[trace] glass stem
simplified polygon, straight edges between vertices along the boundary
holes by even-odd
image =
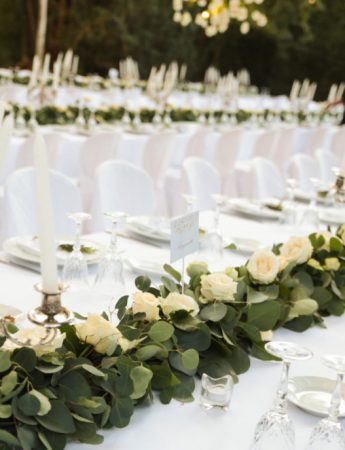
[[[276,396],[274,403],[274,408],[278,413],[282,414],[286,414],[287,412],[287,399],[286,401],[288,390],[288,384],[289,376],[290,362],[284,361],[283,360],[283,365],[281,377]]]
[[[112,231],[110,245],[110,252],[113,256],[114,255],[117,253],[117,221],[114,221],[112,225]]]
[[[217,204],[216,206],[214,218],[214,226],[215,230],[219,235],[220,233],[220,206]]]
[[[336,421],[338,420],[339,412],[342,396],[342,384],[344,376],[343,374],[339,374],[338,373],[337,378],[336,386],[333,393],[329,410],[329,419]]]
[[[76,225],[76,234],[75,239],[74,250],[76,253],[80,253],[81,249],[81,243],[80,239],[81,233],[81,222],[77,222]]]

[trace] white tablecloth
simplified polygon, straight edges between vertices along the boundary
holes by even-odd
[[[130,425],[124,429],[115,429],[103,432],[105,440],[99,449],[134,450],[159,450],[163,448],[167,450],[208,450],[212,448],[219,450],[247,450],[256,424],[261,415],[271,406],[280,375],[281,364],[259,361],[253,359],[251,368],[247,373],[240,376],[240,382],[235,387],[229,412],[214,410],[206,412],[199,407],[198,400],[200,387],[198,381],[195,393],[196,400],[192,403],[183,405],[175,401],[167,406],[162,406],[156,398],[152,406],[141,406],[136,409]],[[291,375],[316,375],[334,378],[334,374],[321,365],[319,356],[332,353],[344,353],[345,339],[344,335],[345,317],[339,318],[331,317],[326,320],[327,329],[313,328],[301,334],[282,329],[274,333],[275,339],[288,340],[309,347],[315,354],[313,360],[292,364]],[[34,307],[40,302],[40,298],[33,288],[33,284],[39,281],[39,275],[16,267],[0,264],[1,283],[0,288],[1,303],[14,305],[24,310]],[[259,238],[267,245],[281,240],[291,235],[291,230],[274,223],[260,223],[236,217],[222,215],[222,226],[226,239],[236,236]],[[119,245],[125,252],[125,257],[147,259],[164,263],[168,261],[169,251],[167,247],[161,248],[119,237]],[[70,308],[81,313],[92,311],[100,312],[107,307],[108,301],[106,297],[101,298],[97,293],[89,291],[77,296],[66,293],[63,297],[63,303]],[[297,435],[297,450],[302,450],[306,444],[308,436],[317,419],[299,410],[291,405],[289,411],[296,427]],[[245,262],[245,256],[227,251],[223,262],[217,266],[237,265]],[[128,292],[133,292],[135,275],[127,271],[126,278]],[[86,448],[85,444],[72,443],[67,448],[76,449]],[[207,214],[201,217],[201,225],[209,224],[211,217]],[[105,243],[109,238],[99,233],[93,237]],[[191,259],[198,258],[194,254]]]

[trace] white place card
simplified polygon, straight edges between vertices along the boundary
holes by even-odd
[[[171,229],[170,252],[170,262],[172,263],[198,250],[199,242],[199,212],[192,212],[171,220]]]

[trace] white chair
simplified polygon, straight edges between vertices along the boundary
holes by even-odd
[[[329,127],[318,127],[311,131],[308,144],[306,149],[306,153],[313,155],[316,150],[321,148],[325,148],[325,146],[326,138],[329,132]]]
[[[248,169],[242,172],[240,177],[238,177],[239,185],[239,189],[241,197],[256,199],[265,199],[274,197],[281,198],[284,194],[284,182],[280,172],[273,162],[267,158],[257,157],[252,160]]]
[[[335,174],[333,169],[339,165],[339,162],[337,158],[331,151],[322,149],[320,148],[315,151],[314,155],[318,165],[319,169],[320,178],[325,181],[329,183],[334,182],[335,178]]]
[[[100,164],[108,160],[114,160],[117,155],[117,151],[121,142],[122,136],[118,133],[101,133],[87,139],[81,147],[79,155],[80,161],[80,167],[81,171],[80,176],[80,183],[83,200],[84,210],[91,210],[93,193],[95,192],[95,173]]]
[[[111,211],[121,211],[131,215],[150,215],[155,212],[156,202],[154,184],[152,180],[149,176],[143,169],[125,161],[110,160],[101,164],[96,171],[96,175],[97,195],[94,201],[93,213],[95,217],[96,230],[104,228],[103,213]]]
[[[34,133],[24,141],[21,145],[18,150],[16,162],[15,166],[17,170],[24,167],[30,167],[34,165],[33,156],[33,152],[35,137]],[[46,142],[47,148],[47,152],[48,164],[51,169],[55,168],[57,156],[60,146],[60,142],[61,136],[56,133],[50,133],[43,136]]]
[[[144,147],[142,159],[142,168],[148,173],[155,183],[158,188],[162,187],[165,173],[169,166],[171,161],[171,156],[174,149],[176,134],[173,130],[166,130],[153,135],[149,139]]]
[[[254,157],[258,157],[271,158],[274,153],[277,143],[279,135],[279,130],[275,129],[264,130],[264,132],[258,136],[254,146],[253,155]]]
[[[275,147],[271,157],[272,162],[277,166],[280,171],[284,174],[286,173],[288,167],[289,161],[295,150],[298,138],[297,128],[280,128],[279,133]]]
[[[215,203],[211,196],[213,194],[221,194],[221,180],[220,175],[215,167],[210,164],[209,162],[197,157],[190,157],[185,160],[183,164],[183,173],[182,178],[183,190],[184,192],[198,197],[197,206],[199,210],[213,209],[215,207]]]
[[[36,194],[35,169],[31,167],[27,167],[18,170],[12,173],[7,179],[5,184],[4,205],[4,233],[6,237],[21,235],[33,235],[37,234],[36,207]],[[50,176],[52,200],[53,204],[55,229],[56,235],[72,235],[75,231],[74,223],[66,216],[69,213],[77,212],[82,210],[81,196],[79,190],[73,182],[66,176],[56,171],[50,170],[49,176]]]
[[[236,183],[234,177],[234,167],[237,159],[241,144],[241,139],[244,131],[240,128],[235,128],[221,134],[216,145],[214,155],[214,164],[222,179],[222,190],[225,195],[236,196]]]
[[[185,155],[186,158],[194,156],[197,157],[204,158],[207,156],[208,148],[208,142],[210,135],[209,129],[202,127],[196,131],[190,138],[187,144]]]
[[[298,188],[305,192],[313,192],[314,188],[310,178],[320,178],[320,173],[317,161],[309,155],[300,154],[296,154],[291,158],[288,169],[289,176],[290,176],[298,181]]]
[[[338,129],[334,134],[331,143],[331,149],[332,151],[336,156],[340,162],[342,161],[345,155],[345,126],[342,126],[338,128]]]

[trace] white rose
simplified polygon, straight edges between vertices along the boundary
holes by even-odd
[[[278,274],[281,269],[281,262],[279,258],[270,250],[266,249],[262,249],[255,252],[251,257],[248,262],[247,267],[249,273],[254,280],[261,284],[269,284],[273,282],[276,278]]]
[[[120,332],[112,323],[100,316],[94,313],[88,315],[88,319],[84,322],[76,325],[77,336],[83,341],[94,346],[95,350],[99,353],[106,354],[109,347],[112,345],[116,347],[119,343],[119,339],[123,336]]]
[[[233,301],[237,290],[237,283],[230,277],[224,273],[215,273],[208,275],[203,275],[201,278],[201,292],[202,296],[199,300],[203,303],[207,303],[215,300],[227,302],[228,301]]]
[[[27,328],[18,330],[16,333],[12,334],[13,338],[14,338],[21,342],[31,342],[28,346],[32,347],[38,357],[48,353],[51,353],[62,347],[63,342],[65,338],[65,334],[63,334],[58,330],[56,330],[57,333],[55,337],[52,341],[49,341],[49,338],[47,339],[47,329],[43,327],[36,327],[34,328]],[[1,350],[12,351],[21,347],[25,345],[18,345],[8,339],[7,339],[4,344],[1,348]],[[48,344],[39,344],[43,338],[48,340]]]
[[[189,264],[186,271],[187,271],[188,276],[191,278],[194,276],[198,275],[207,274],[208,272],[208,265],[206,262],[202,262],[196,261]]]
[[[294,262],[297,264],[303,264],[311,257],[313,252],[313,248],[311,243],[308,237],[291,237],[286,243],[281,246],[280,251],[280,255],[286,259],[289,263]]]
[[[159,314],[159,300],[152,294],[147,292],[137,291],[133,296],[133,302],[132,306],[133,314],[141,313],[145,313],[147,321],[158,321],[160,317]]]
[[[166,298],[160,298],[160,302],[163,312],[166,317],[170,317],[170,314],[181,310],[188,311],[192,316],[196,316],[199,311],[199,307],[196,301],[190,296],[177,293],[174,292],[169,294]]]

